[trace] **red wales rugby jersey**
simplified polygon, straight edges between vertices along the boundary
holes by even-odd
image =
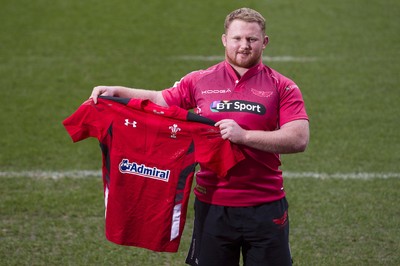
[[[218,178],[226,176],[229,169],[244,158],[240,150],[229,142],[221,138],[219,128],[213,126],[214,122],[175,106],[166,108],[157,105],[147,100],[101,97],[95,105],[91,99],[85,102],[69,117],[62,122],[74,142],[93,137],[99,140],[103,157],[102,167],[106,213],[105,222],[105,233],[108,240],[117,244],[141,247],[156,251],[177,252],[185,223],[187,208],[195,167],[197,163],[218,174]]]

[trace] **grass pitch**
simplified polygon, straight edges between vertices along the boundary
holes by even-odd
[[[193,218],[193,209],[189,208],[187,223],[178,253],[158,253],[139,248],[119,246],[108,242],[104,236],[104,209],[102,197],[102,182],[99,177],[80,178],[40,179],[22,177],[2,178],[4,185],[0,187],[2,198],[0,205],[0,256],[2,265],[135,265],[139,266],[168,265],[174,266],[183,265],[190,242]],[[394,200],[398,195],[400,184],[400,178],[363,180],[355,179],[350,180],[301,178],[285,180],[290,208],[291,238],[291,246],[295,265],[399,265],[400,224],[398,203]]]

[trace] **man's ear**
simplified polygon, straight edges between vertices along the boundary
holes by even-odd
[[[227,34],[222,34],[221,39],[224,47],[226,47],[227,40],[226,35]]]
[[[264,48],[268,45],[269,41],[269,37],[266,35],[265,34],[264,41]]]

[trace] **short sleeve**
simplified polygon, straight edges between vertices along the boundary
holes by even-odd
[[[162,93],[164,99],[169,106],[178,106],[182,108],[187,110],[192,109],[196,107],[196,102],[193,96],[194,95],[193,91],[194,89],[195,73],[197,72],[192,72],[185,76],[179,81],[175,82],[173,87],[163,90]]]
[[[278,85],[278,89],[280,94],[279,121],[279,127],[291,121],[302,119],[308,120],[308,116],[306,112],[304,101],[301,92],[299,88],[294,82],[289,79],[285,78],[283,82]]]
[[[74,113],[63,121],[63,125],[74,142],[80,141],[89,137],[94,137],[100,140],[106,135],[107,128],[111,123],[111,117],[107,113],[109,112],[103,112],[105,108],[102,103],[94,104],[91,99],[82,104]]]

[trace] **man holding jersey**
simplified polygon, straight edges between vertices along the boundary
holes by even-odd
[[[93,89],[91,97],[96,102],[99,95],[147,99],[161,106],[177,106],[187,109],[195,109],[196,113],[216,121],[223,139],[227,139],[239,146],[246,158],[230,170],[224,179],[218,179],[212,171],[203,168],[196,174],[195,201],[195,222],[192,241],[186,262],[191,265],[209,266],[213,265],[238,266],[242,254],[245,265],[290,265],[288,205],[285,196],[282,173],[280,169],[280,154],[303,152],[307,147],[309,139],[309,125],[303,99],[299,88],[292,80],[263,64],[262,56],[269,40],[265,32],[265,19],[257,11],[247,8],[241,8],[230,13],[225,19],[225,31],[221,38],[225,49],[225,60],[205,70],[194,71],[186,75],[172,87],[161,91],[156,91],[115,86],[98,86]]]

